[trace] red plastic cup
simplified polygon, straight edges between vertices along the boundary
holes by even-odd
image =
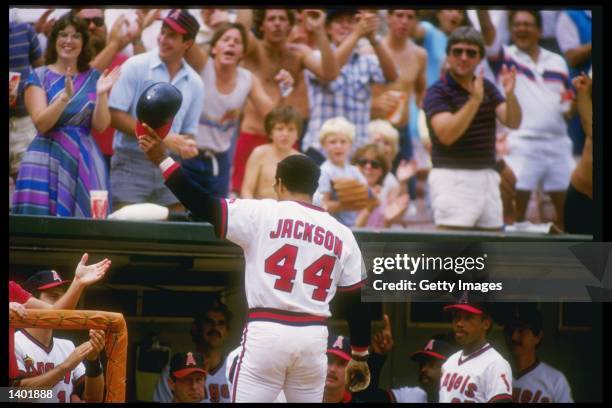
[[[90,192],[91,214],[93,219],[106,219],[108,210],[108,190],[92,190]]]

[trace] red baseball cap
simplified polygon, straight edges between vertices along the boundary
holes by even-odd
[[[460,310],[477,315],[488,314],[488,311],[485,303],[468,298],[468,293],[466,290],[462,295],[458,302],[454,304],[448,305],[443,308],[443,311],[447,311]]]
[[[33,275],[25,282],[23,286],[25,290],[31,291],[35,290],[42,291],[46,290],[62,285],[72,282],[69,280],[63,280],[59,274],[54,270],[43,270],[38,272]]]
[[[202,354],[197,352],[188,352],[186,353],[177,353],[172,357],[170,365],[170,371],[171,375],[177,378],[182,378],[195,372],[206,374],[208,373],[204,368],[204,358]]]
[[[451,344],[444,340],[435,337],[428,340],[422,350],[417,350],[411,354],[411,359],[415,361],[421,361],[429,357],[441,360],[446,361],[449,356],[453,353],[453,348]]]
[[[163,20],[163,22],[170,26],[173,30],[180,34],[188,34],[194,38],[198,32],[200,26],[195,17],[190,14],[188,10],[182,9],[172,9],[167,16]]]
[[[350,339],[345,336],[340,335],[338,336],[328,336],[328,343],[327,354],[332,354],[337,356],[343,360],[347,361],[351,361],[351,350]]]

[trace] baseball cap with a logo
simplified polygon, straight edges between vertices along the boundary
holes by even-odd
[[[337,336],[328,336],[328,343],[327,354],[332,354],[337,356],[346,361],[351,361],[351,352],[350,339],[345,336],[339,335]]]
[[[188,10],[182,9],[172,9],[167,16],[163,20],[164,24],[165,23],[178,33],[183,35],[187,34],[194,39],[198,31],[200,26],[195,17],[190,14]]]
[[[207,373],[204,367],[204,358],[202,354],[197,352],[188,352],[186,353],[176,353],[172,358],[170,364],[170,374],[177,378],[182,378],[195,372],[199,372],[206,375]]]
[[[62,285],[72,282],[69,280],[63,280],[59,274],[54,270],[43,270],[38,272],[33,275],[25,282],[23,286],[25,290],[31,291],[35,290],[42,291],[46,290]]]
[[[446,361],[449,356],[454,352],[453,346],[445,340],[434,337],[428,340],[422,350],[417,350],[411,354],[411,359],[415,361],[420,362],[428,358],[435,358],[441,360]]]
[[[474,299],[468,296],[468,292],[464,291],[457,303],[445,306],[443,309],[445,311],[450,311],[461,310],[470,313],[479,315],[490,314],[486,303]]]

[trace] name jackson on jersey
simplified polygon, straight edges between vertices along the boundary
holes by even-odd
[[[340,260],[343,246],[343,241],[337,236],[330,231],[320,226],[299,220],[287,219],[279,219],[276,230],[270,231],[269,236],[272,239],[292,238],[301,240],[321,246],[330,251]]]

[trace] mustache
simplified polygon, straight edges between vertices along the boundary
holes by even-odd
[[[221,337],[221,333],[217,330],[216,329],[213,329],[209,330],[206,334],[206,335],[210,335],[214,333],[218,335],[220,337]]]

